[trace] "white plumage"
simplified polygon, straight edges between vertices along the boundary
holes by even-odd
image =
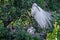
[[[49,28],[49,24],[51,28],[52,26],[52,25],[50,21],[51,19],[51,14],[45,11],[41,8],[35,3],[33,3],[31,10],[31,14],[37,22],[39,26],[39,27],[43,29],[44,28]]]
[[[27,32],[30,34],[34,34],[35,30],[32,26],[31,27],[27,29]]]

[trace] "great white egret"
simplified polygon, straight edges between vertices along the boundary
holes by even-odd
[[[51,13],[45,11],[35,3],[33,3],[31,10],[31,14],[34,18],[38,24],[39,26],[39,28],[43,29],[47,29],[52,30],[49,28],[53,28],[52,24],[53,26],[52,22],[51,24],[52,18]]]

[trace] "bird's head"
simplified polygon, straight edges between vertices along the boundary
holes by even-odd
[[[31,10],[31,16],[34,16],[36,13],[38,7],[36,3],[33,3]]]

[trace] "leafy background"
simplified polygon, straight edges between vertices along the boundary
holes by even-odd
[[[52,33],[47,33],[47,35],[46,40],[56,40],[56,38],[59,40],[60,38],[60,0],[0,0],[0,40],[9,40],[7,39],[12,40],[12,39],[15,40],[25,40],[23,39],[28,40],[39,40],[39,37],[33,37],[31,36],[23,30],[24,28],[32,24],[34,25],[32,26],[38,26],[34,24],[36,24],[34,20],[33,21],[31,16],[30,18],[30,9],[33,3],[35,2],[36,3],[42,8],[47,11],[52,13],[52,14],[55,18],[55,24],[52,25],[54,25],[54,29]],[[15,32],[12,32],[12,35],[9,31],[8,28],[12,26],[12,25],[18,29],[15,29]],[[4,28],[4,23],[5,23],[7,28]],[[20,30],[20,31],[19,32],[19,30]]]

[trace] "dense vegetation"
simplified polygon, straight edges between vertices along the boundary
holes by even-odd
[[[29,34],[25,31],[25,28],[31,26],[31,25],[35,27],[36,26],[37,26],[35,21],[30,15],[31,10],[30,12],[30,10],[33,3],[37,3],[40,7],[47,11],[51,12],[52,14],[55,18],[55,24],[54,25],[55,27],[52,33],[47,33],[47,38],[45,39],[49,40],[47,39],[51,40],[55,40],[55,37],[57,37],[58,40],[60,39],[60,35],[59,37],[60,33],[59,31],[60,27],[60,13],[59,15],[60,11],[60,0],[0,0],[0,40],[40,40],[40,36],[36,36],[34,37]],[[15,27],[13,29],[15,30],[10,29],[12,30],[8,29],[11,27]],[[40,29],[36,30],[39,32],[38,30]],[[56,35],[55,34],[56,32]],[[50,35],[51,35],[51,36],[50,37]]]

